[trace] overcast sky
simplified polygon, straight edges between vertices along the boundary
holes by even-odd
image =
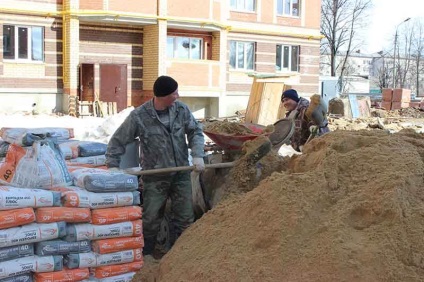
[[[371,12],[369,29],[366,31],[368,44],[366,50],[370,53],[379,51],[383,49],[386,50],[392,48],[394,40],[394,35],[396,28],[396,26],[408,17],[415,18],[420,17],[424,18],[424,0],[403,0],[399,1],[393,0],[373,0],[373,7]]]

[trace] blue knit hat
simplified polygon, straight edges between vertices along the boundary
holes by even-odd
[[[292,89],[289,89],[287,90],[282,93],[281,100],[283,100],[283,98],[288,98],[295,101],[295,102],[299,102],[300,99],[296,90]]]

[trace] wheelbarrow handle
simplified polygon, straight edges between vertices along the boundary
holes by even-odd
[[[195,166],[181,166],[179,167],[175,167],[165,168],[146,170],[142,170],[141,171],[139,167],[129,168],[124,170],[126,174],[137,175],[151,175],[156,174],[167,173],[185,171],[190,171],[195,169]],[[226,163],[208,164],[205,165],[205,169],[214,168],[230,168],[234,166],[235,162],[224,162]]]

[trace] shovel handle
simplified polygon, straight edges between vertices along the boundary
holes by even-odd
[[[165,168],[146,170],[142,170],[138,167],[131,168],[125,169],[125,173],[133,175],[151,175],[156,174],[167,173],[185,171],[190,171],[195,169],[195,166],[181,166],[179,167],[175,167]],[[233,162],[225,162],[227,163],[207,164],[205,165],[205,169],[214,168],[228,168],[233,167],[235,163]]]

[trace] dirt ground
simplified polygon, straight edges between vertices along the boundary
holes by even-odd
[[[296,155],[289,159],[270,154],[260,161],[260,174],[258,178],[258,169],[241,171],[238,178],[233,174],[227,197],[184,232],[169,253],[158,263],[151,265],[149,261],[133,281],[424,281],[424,243],[422,236],[424,229],[424,195],[422,191],[424,171],[424,136],[420,133],[424,119],[390,113],[384,117],[378,116],[361,120],[350,121],[343,119],[330,120],[332,132],[307,144],[302,155]],[[383,128],[367,126],[375,123],[383,124]],[[244,177],[252,177],[253,181],[241,182]],[[361,129],[365,130],[345,130],[351,128]]]

